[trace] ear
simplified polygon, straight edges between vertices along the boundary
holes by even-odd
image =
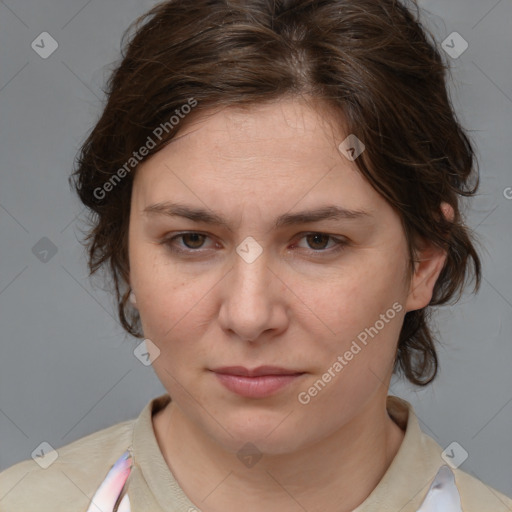
[[[443,268],[447,256],[445,250],[434,245],[430,242],[420,239],[418,244],[417,257],[418,261],[415,264],[415,270],[410,282],[408,295],[405,306],[406,312],[422,309],[430,303],[432,297],[435,284]],[[441,203],[441,209],[445,217],[449,220],[453,220],[454,214],[453,208],[447,203]]]
[[[131,291],[129,295],[129,300],[134,307],[136,307],[136,297],[133,291]]]
[[[136,297],[134,292],[132,288],[130,288],[129,298],[128,296],[128,298],[130,303],[134,309],[138,309]]]

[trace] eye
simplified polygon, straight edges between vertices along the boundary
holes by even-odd
[[[335,252],[340,250],[346,245],[346,241],[340,238],[334,237],[325,233],[316,232],[314,233],[308,233],[302,236],[301,239],[306,239],[308,246],[313,250],[310,252]],[[329,250],[325,250],[329,240],[333,241],[333,244]]]
[[[167,246],[170,251],[177,253],[186,253],[191,254],[195,252],[199,254],[204,247],[205,240],[210,238],[208,235],[197,232],[184,232],[164,239],[161,243]],[[310,248],[309,253],[333,253],[342,250],[347,243],[344,239],[338,238],[321,232],[305,233],[301,236],[300,240],[305,239]],[[328,249],[329,240],[332,241],[332,245]],[[176,243],[181,240],[181,244]]]
[[[209,236],[196,232],[185,232],[187,233],[182,233],[169,238],[163,241],[164,244],[169,247],[170,250],[174,252],[193,252],[197,249],[201,249],[204,243],[204,240]],[[180,245],[178,248],[175,246],[175,241],[181,239],[184,245]]]

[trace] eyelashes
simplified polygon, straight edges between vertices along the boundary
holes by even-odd
[[[211,237],[207,235],[199,232],[184,232],[168,237],[161,242],[164,245],[173,253],[195,256],[199,255],[209,249],[204,249],[204,242]],[[321,232],[309,232],[301,233],[298,241],[306,239],[308,245],[321,245],[321,248],[316,248],[304,249],[308,255],[324,255],[340,252],[348,244],[346,240]],[[330,243],[328,242],[332,242],[331,247],[324,247]],[[176,243],[181,240],[181,244]],[[320,244],[317,240],[321,240]]]

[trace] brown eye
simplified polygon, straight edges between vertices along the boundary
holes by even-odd
[[[186,247],[192,249],[196,249],[200,248],[203,244],[206,236],[198,233],[187,233],[178,236],[177,238],[181,238],[183,241]]]
[[[331,237],[328,235],[321,233],[313,233],[315,234],[310,234],[305,237],[307,240],[310,247],[315,250],[320,250],[325,249]]]
[[[306,240],[307,247],[302,246],[298,243],[297,247],[304,249],[312,255],[326,255],[333,254],[344,249],[348,242],[346,239],[337,237],[321,232],[313,232],[309,233],[305,233],[299,240]]]
[[[183,232],[163,240],[161,243],[168,247],[171,252],[179,254],[183,256],[199,256],[204,255],[204,251],[208,249],[206,245],[209,236],[198,232]],[[304,234],[299,240],[305,240],[307,244],[307,248],[298,244],[295,246],[304,249],[312,255],[324,255],[333,254],[344,249],[348,243],[345,239],[332,236],[325,233],[315,232]],[[210,248],[215,248],[215,243],[214,246]]]
[[[172,252],[185,254],[187,253],[191,254],[195,252],[200,253],[200,249],[203,249],[205,244],[205,240],[209,238],[207,235],[196,232],[183,232],[183,233],[164,239],[161,243],[165,245]]]

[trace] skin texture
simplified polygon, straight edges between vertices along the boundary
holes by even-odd
[[[400,329],[406,312],[427,306],[446,253],[424,243],[414,275],[408,280],[408,256],[406,238],[398,215],[358,172],[355,164],[340,154],[337,146],[349,135],[333,124],[329,111],[302,100],[289,98],[243,110],[230,107],[188,122],[173,142],[139,166],[134,179],[129,230],[130,280],[146,337],[161,350],[152,366],[173,401],[153,418],[155,433],[166,462],[186,494],[204,512],[227,510],[262,511],[350,511],[365,500],[381,479],[400,447],[404,434],[388,415],[385,405]],[[246,366],[274,365],[306,373],[273,396],[258,399],[241,397],[221,386],[211,368],[235,365]],[[395,302],[403,307],[306,405],[297,400],[299,392],[308,390],[350,347],[357,335],[377,322]],[[369,213],[368,218],[331,220],[273,228],[278,215],[332,204]],[[143,213],[146,206],[165,201],[179,202],[218,213],[226,219],[230,229],[177,217]],[[250,235],[262,247],[262,253],[249,264],[235,250]],[[263,456],[253,467],[246,467],[236,454],[247,441],[254,444]],[[192,230],[206,236],[178,238],[168,244],[189,253],[174,253],[161,241]],[[321,232],[347,242],[338,253],[333,238],[308,236]]]

